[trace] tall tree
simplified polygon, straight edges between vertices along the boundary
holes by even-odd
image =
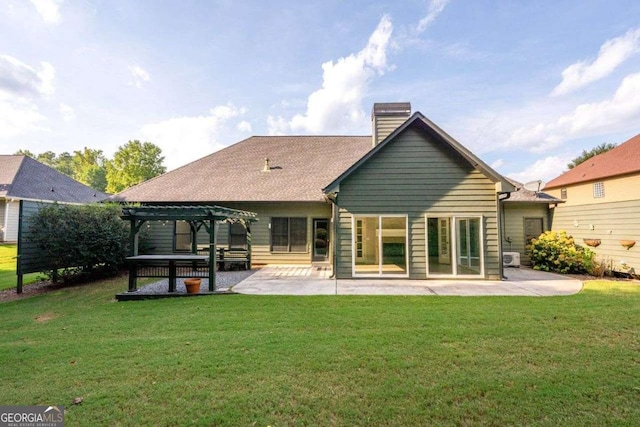
[[[573,159],[567,166],[570,169],[572,169],[590,158],[603,153],[612,149],[616,147],[616,144],[608,143],[603,143],[588,151],[583,150],[581,155]]]
[[[21,149],[14,153],[14,155],[22,155],[33,158],[37,157],[33,154],[33,153],[28,150],[25,150]]]
[[[114,156],[113,160],[106,164],[107,172],[107,185],[106,190],[110,193],[116,193],[166,172],[166,168],[163,164],[164,158],[161,154],[161,149],[152,143],[148,142],[141,143],[139,140],[133,140],[124,145],[119,147]]]
[[[106,171],[106,164],[107,160],[103,154],[102,150],[89,149],[86,146],[83,151],[75,151],[72,157],[74,173],[74,179],[100,191],[105,191],[107,186]]]

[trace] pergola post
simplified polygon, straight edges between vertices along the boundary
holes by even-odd
[[[244,222],[244,224],[246,231],[247,253],[247,262],[248,260],[247,266],[248,270],[252,270],[252,238],[251,234],[250,223],[248,222]]]
[[[216,287],[215,282],[216,258],[217,250],[216,246],[215,225],[215,219],[211,219],[209,229],[209,291],[214,292]]]

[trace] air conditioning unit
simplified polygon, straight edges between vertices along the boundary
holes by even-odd
[[[503,252],[503,266],[508,267],[520,267],[520,253],[518,252]]]

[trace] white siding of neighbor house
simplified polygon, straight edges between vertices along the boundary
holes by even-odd
[[[634,200],[640,199],[640,174],[606,178],[582,183],[573,184],[561,187],[545,190],[545,192],[559,199],[562,197],[562,189],[565,188],[567,197],[564,200],[563,206],[569,207],[573,206],[603,204]],[[593,188],[595,183],[603,183],[604,197],[594,197],[594,193]]]
[[[584,239],[598,239],[602,242],[599,246],[590,248],[603,260],[616,270],[623,270],[619,267],[623,261],[628,265],[635,269],[636,274],[640,273],[640,198],[636,200],[573,206],[561,204],[553,210],[552,230],[557,231],[564,230],[574,237],[576,243],[585,246]],[[634,240],[637,244],[628,250],[620,244],[620,240]]]
[[[0,200],[0,242],[4,242],[5,240],[4,235],[6,220],[6,201],[4,200]]]
[[[19,201],[7,201],[4,211],[3,217],[4,221],[3,240],[5,242],[17,242],[18,238],[19,210]]]

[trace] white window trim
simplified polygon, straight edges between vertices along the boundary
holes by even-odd
[[[592,192],[593,190],[593,198],[599,199],[605,197],[605,192],[604,181],[593,182]]]
[[[425,246],[426,268],[426,278],[449,278],[476,279],[485,277],[485,244],[484,216],[480,215],[450,215],[438,213],[425,215]],[[458,234],[456,225],[459,219],[480,219],[480,273],[475,275],[465,274],[457,275],[458,257]],[[430,274],[429,255],[429,245],[428,218],[450,218],[450,232],[452,245],[451,246],[452,274]]]
[[[351,214],[351,221],[352,230],[351,235],[352,244],[351,259],[352,263],[351,269],[353,278],[408,278],[410,275],[410,255],[409,238],[410,232],[408,220],[408,214]],[[378,229],[382,230],[382,218],[405,218],[405,229],[406,233],[405,240],[405,252],[407,272],[402,274],[384,273],[383,274],[380,262],[378,264],[378,274],[360,273],[356,273],[355,267],[356,253],[356,216],[359,218],[378,218]],[[381,241],[382,237],[382,233],[378,233],[378,259],[382,261],[382,246]]]

